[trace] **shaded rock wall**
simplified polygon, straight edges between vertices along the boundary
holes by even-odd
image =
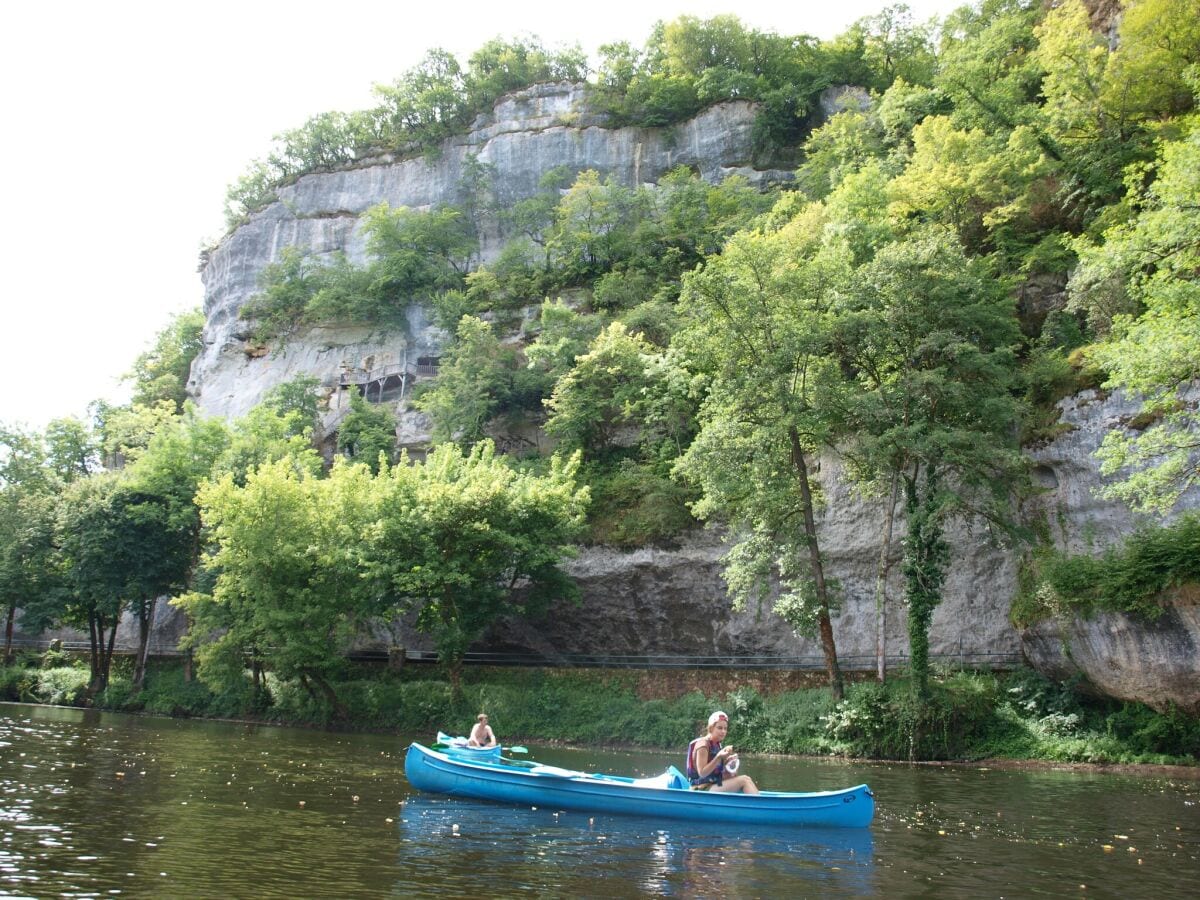
[[[1092,619],[1047,620],[1024,631],[1021,638],[1025,654],[1033,666],[1050,677],[1066,681],[1082,676],[1087,687],[1114,698],[1142,702],[1163,712],[1173,706],[1200,716],[1200,605],[1167,603],[1160,618],[1151,623],[1118,613],[1099,613]]]

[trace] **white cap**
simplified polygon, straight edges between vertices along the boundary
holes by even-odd
[[[714,725],[719,721],[728,721],[728,717],[726,713],[722,711],[715,711],[710,716],[708,720],[708,726],[710,727]]]

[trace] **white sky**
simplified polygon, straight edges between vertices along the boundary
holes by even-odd
[[[790,0],[597,0],[590,2],[523,0],[448,3],[370,0],[208,0],[192,3],[163,0],[15,0],[0,15],[0,100],[6,125],[0,138],[0,261],[0,422],[40,428],[56,416],[83,415],[91,399],[126,401],[129,390],[118,381],[174,313],[202,304],[197,262],[200,248],[222,234],[224,191],[254,158],[266,157],[272,136],[324,111],[361,109],[372,105],[371,84],[390,82],[434,47],[445,47],[463,60],[489,38],[536,34],[546,46],[579,43],[594,61],[597,46],[620,39],[642,46],[655,20],[733,12],[748,26],[784,34],[807,33],[826,39],[886,5],[886,0]],[[907,0],[918,22],[954,9],[965,0]]]

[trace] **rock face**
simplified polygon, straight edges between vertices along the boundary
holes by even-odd
[[[208,256],[202,272],[205,289],[204,349],[193,366],[188,391],[204,412],[233,418],[248,412],[274,385],[303,376],[314,376],[324,384],[336,411],[336,388],[342,372],[359,374],[437,356],[446,336],[430,324],[424,310],[412,308],[405,334],[360,328],[320,328],[268,351],[248,346],[239,313],[246,300],[259,291],[259,274],[289,247],[318,256],[344,250],[353,261],[364,259],[364,239],[358,227],[361,214],[378,203],[416,208],[459,202],[464,163],[471,154],[492,168],[497,203],[504,207],[537,194],[539,178],[552,168],[564,166],[575,172],[591,169],[630,185],[655,182],[674,167],[688,166],[712,182],[737,173],[755,184],[788,180],[790,172],[756,170],[749,165],[755,108],[748,102],[731,102],[709,108],[690,121],[668,128],[608,128],[586,109],[582,84],[542,84],[501,99],[490,116],[480,116],[469,133],[447,141],[435,156],[398,160],[383,156],[339,171],[307,175],[280,190],[278,199],[228,236]],[[505,239],[494,223],[484,225],[480,257],[486,261],[498,254]]]
[[[1164,613],[1156,622],[1144,622],[1123,614],[1103,613],[1090,620],[1079,617],[1041,622],[1021,633],[1022,652],[1033,666],[1051,677],[1083,676],[1094,688],[1115,698],[1141,701],[1162,709],[1171,703],[1200,715],[1200,614],[1193,596],[1162,597]],[[1094,492],[1103,484],[1093,455],[1108,431],[1131,422],[1140,407],[1124,394],[1104,395],[1092,390],[1062,401],[1063,419],[1072,429],[1047,446],[1033,452],[1035,477],[1044,492],[1028,512],[1049,524],[1056,545],[1073,553],[1094,552],[1120,542],[1142,522],[1120,502],[1098,498]],[[1200,490],[1193,489],[1183,496],[1174,514],[1200,506]]]
[[[1088,685],[1103,694],[1125,700],[1137,700],[1162,711],[1174,706],[1194,715],[1200,715],[1200,608],[1194,600],[1167,603],[1160,618],[1150,624],[1120,613],[1103,613],[1090,620],[1046,621],[1026,630],[1022,637],[1024,650],[1032,665],[1049,677],[1068,680],[1082,675]]]

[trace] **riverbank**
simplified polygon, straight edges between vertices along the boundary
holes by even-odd
[[[872,682],[848,683],[844,702],[835,704],[826,688],[804,688],[764,694],[732,672],[712,672],[706,680],[722,689],[659,697],[648,687],[654,679],[636,670],[469,668],[464,674],[461,696],[456,697],[438,669],[418,666],[395,672],[380,666],[348,666],[334,688],[349,717],[335,720],[326,698],[268,676],[266,693],[215,694],[199,682],[185,681],[179,664],[163,663],[152,668],[143,691],[134,695],[126,672],[118,668],[95,706],[109,710],[377,732],[434,733],[437,729],[465,733],[479,710],[487,710],[502,739],[574,746],[674,750],[686,744],[714,708],[723,708],[732,718],[731,743],[748,752],[789,756],[838,757],[889,761],[965,763],[991,767],[1109,767],[1196,767],[1200,752],[1200,720],[1175,711],[1161,714],[1142,705],[1090,698],[1025,669],[1005,674],[939,670],[927,698],[916,701],[902,676],[882,686]],[[87,682],[87,670],[76,662],[32,657],[0,670],[0,699],[77,706]]]

